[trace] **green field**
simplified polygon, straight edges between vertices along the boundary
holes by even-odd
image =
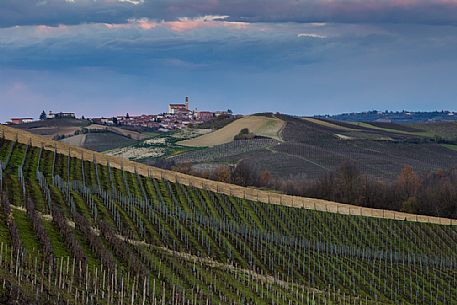
[[[442,146],[446,147],[447,148],[452,150],[457,151],[457,145],[451,144],[443,144]]]
[[[435,136],[433,132],[424,130],[425,131],[408,131],[399,129],[391,128],[387,128],[379,127],[369,123],[361,122],[353,122],[352,124],[356,126],[363,127],[371,129],[389,132],[403,134],[408,135],[412,135],[426,137],[431,137]]]
[[[142,132],[141,134],[150,138],[152,138],[156,137],[160,135],[160,133],[156,132]]]
[[[1,172],[0,247],[0,300],[20,300],[20,304],[192,304],[406,304],[457,304],[457,227],[451,226],[342,215],[249,201],[167,181],[156,177],[146,177],[24,145],[0,140],[0,160],[5,166]],[[50,244],[47,254],[43,249]]]
[[[123,146],[119,145],[113,149],[107,150],[104,152],[110,155],[119,156],[148,164],[153,164],[160,159],[164,159],[189,152],[200,150],[202,148],[187,147],[176,144],[183,139],[179,137],[181,131],[174,131],[166,133],[159,134],[146,140],[129,145],[125,145]],[[149,153],[154,151],[157,153],[151,154]],[[114,144],[117,145],[116,141]]]
[[[428,123],[414,124],[417,128],[421,128],[429,133],[433,134],[433,136],[437,136],[442,138],[445,139],[455,141],[457,140],[457,122],[435,122],[431,123]]]
[[[455,122],[437,121],[439,122],[417,123],[400,124],[390,123],[379,123],[353,122],[352,124],[359,127],[363,127],[371,129],[395,133],[415,136],[419,136],[429,138],[439,138],[450,141],[454,141],[457,140],[457,123]]]

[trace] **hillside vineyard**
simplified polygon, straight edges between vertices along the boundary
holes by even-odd
[[[0,302],[17,301],[22,304],[298,304],[457,304],[457,227],[453,226],[344,215],[249,201],[151,177],[147,177],[75,158],[40,148],[0,139],[0,181],[1,185],[0,232]]]

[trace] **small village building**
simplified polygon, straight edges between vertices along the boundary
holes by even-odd
[[[49,119],[54,119],[71,118],[76,118],[75,113],[71,112],[64,112],[54,113],[51,111],[50,111],[47,117]]]
[[[226,111],[216,111],[214,114],[215,117],[217,117],[225,115],[230,115],[230,113]]]
[[[28,123],[30,123],[34,121],[33,118],[11,118],[11,124],[14,125],[18,125]]]
[[[97,124],[106,125],[114,125],[114,123],[113,118],[106,118],[103,117],[99,118],[95,118],[91,119],[93,123]]]
[[[205,111],[198,111],[200,112],[196,112],[195,115],[196,118],[202,120],[208,120],[213,118],[214,117],[214,113],[213,112]]]

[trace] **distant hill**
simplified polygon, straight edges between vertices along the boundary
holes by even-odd
[[[53,138],[57,136],[69,136],[74,135],[75,131],[79,130],[90,125],[89,121],[85,120],[70,118],[65,118],[61,119],[49,119],[36,121],[29,123],[17,125],[12,125],[12,127],[28,131],[32,133],[50,138]]]
[[[316,118],[321,118],[341,121],[364,122],[389,122],[404,123],[425,122],[448,121],[457,121],[457,113],[450,111],[419,112],[402,111],[398,112],[387,111],[383,112],[374,110],[374,111],[351,113],[346,113],[335,115],[317,115]]]
[[[34,134],[44,136],[53,139],[57,139],[72,145],[83,147],[95,151],[104,151],[138,143],[138,141],[144,140],[149,137],[138,132],[125,129],[119,127],[91,124],[88,120],[84,120],[72,118],[64,118],[62,119],[51,119],[41,120],[29,123],[11,126],[15,128],[25,130]]]

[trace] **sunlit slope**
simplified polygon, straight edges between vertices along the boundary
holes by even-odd
[[[252,133],[256,135],[280,140],[280,132],[283,127],[285,122],[278,118],[261,116],[246,116],[235,121],[220,129],[193,139],[178,142],[180,145],[196,147],[203,147],[219,145],[231,142],[237,134],[239,134],[240,130],[247,128]]]

